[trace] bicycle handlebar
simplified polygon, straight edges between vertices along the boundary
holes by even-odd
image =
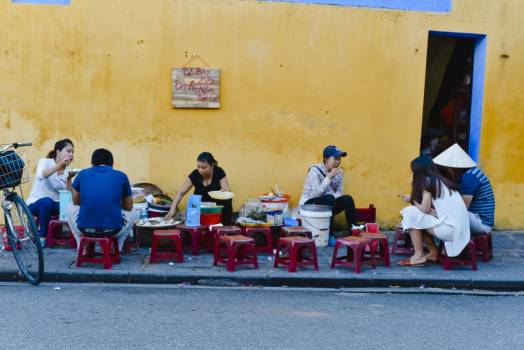
[[[32,146],[32,143],[30,142],[24,142],[22,143],[15,143],[7,145],[5,145],[1,150],[0,148],[0,153],[2,153],[6,151],[11,148],[16,148],[14,149],[21,147],[27,147]]]
[[[23,143],[15,143],[14,146],[15,148],[22,147],[28,147],[32,146],[32,143],[30,142],[25,142]]]

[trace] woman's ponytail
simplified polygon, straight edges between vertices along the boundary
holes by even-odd
[[[57,154],[56,150],[53,150],[49,151],[46,157],[46,158],[55,159],[56,159]]]

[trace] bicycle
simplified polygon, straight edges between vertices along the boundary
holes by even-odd
[[[16,149],[20,147],[30,147],[33,143],[15,143],[3,146],[0,150],[0,187],[2,204],[1,205],[4,212],[5,227],[2,232],[7,234],[8,240],[21,274],[30,283],[34,285],[39,284],[44,272],[44,263],[42,249],[38,233],[37,227],[32,214],[22,197],[16,192],[16,188],[29,181],[29,178],[23,152],[18,153],[10,149]]]

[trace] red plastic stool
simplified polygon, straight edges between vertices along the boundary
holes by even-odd
[[[59,246],[64,246],[69,245],[70,248],[76,248],[77,244],[75,239],[70,229],[67,221],[63,220],[51,220],[49,223],[45,247],[48,248],[58,245]],[[68,238],[64,238],[61,234],[66,226],[70,233]]]
[[[288,266],[288,272],[297,272],[297,266],[313,266],[314,270],[318,270],[318,262],[316,246],[314,240],[300,236],[291,236],[289,237],[284,237],[279,239],[277,245],[274,265],[275,269],[280,264]],[[304,252],[307,248],[310,252],[312,257],[308,258],[304,256]],[[288,251],[288,256],[281,256],[281,254],[284,249]]]
[[[395,255],[396,254],[410,254],[410,255],[414,254],[414,250],[412,245],[411,243],[409,248],[405,247],[405,243],[406,239],[409,235],[409,232],[405,232],[402,228],[398,228],[395,233],[392,246],[391,249],[391,254]]]
[[[216,243],[220,236],[242,235],[242,230],[241,228],[237,226],[230,225],[228,226],[216,226],[212,227],[211,232],[212,245],[210,251],[214,252],[215,243]]]
[[[380,252],[379,259],[383,262],[386,267],[390,267],[390,259],[389,250],[388,239],[386,235],[382,233],[371,233],[365,232],[361,234],[361,237],[371,240],[371,259],[374,259],[376,262],[376,254],[378,250]],[[364,256],[365,259],[365,253]]]
[[[266,245],[260,246],[256,246],[257,252],[266,252],[271,255],[273,254],[273,243],[272,232],[270,228],[243,228],[243,235],[253,238],[258,235],[262,235],[265,237]]]
[[[363,237],[347,236],[336,240],[331,263],[331,268],[334,268],[338,265],[340,265],[353,268],[355,273],[360,273],[362,264],[364,263],[363,258],[363,254],[366,247],[368,247],[371,251],[371,240]],[[338,250],[343,246],[347,247],[347,254],[344,256],[338,257]],[[372,254],[371,261],[365,262],[375,268],[374,256]]]
[[[6,251],[11,251],[13,250],[8,237],[7,232],[7,227],[3,226],[5,227],[2,227],[1,232],[3,243],[3,249]],[[24,227],[22,226],[15,226],[15,228],[18,234],[19,239],[20,238],[24,237],[25,233]]]
[[[99,264],[103,264],[104,269],[111,269],[113,263],[120,263],[120,257],[117,238],[116,237],[98,238],[86,236],[81,236],[77,257],[76,266],[81,267],[83,262]],[[95,253],[95,244],[99,244],[102,249],[102,253]]]
[[[454,266],[459,266],[461,265],[466,266],[471,265],[472,270],[476,271],[477,269],[476,250],[476,246],[473,240],[470,240],[463,251],[456,257],[449,257],[445,251],[445,246],[443,241],[440,242],[439,249],[439,254],[438,258],[441,259],[444,270],[450,270]]]
[[[491,233],[483,233],[479,235],[472,236],[472,239],[475,243],[477,250],[477,254],[481,256],[482,262],[489,262],[489,260],[493,258],[492,237]]]
[[[217,239],[217,238],[222,236],[237,235],[241,235],[242,231],[241,227],[231,225],[229,226],[217,226],[213,227],[211,231],[213,235],[213,239]]]
[[[182,224],[175,227],[180,231],[181,237],[185,232],[191,236],[191,251],[192,255],[199,255],[199,245],[201,241],[209,232],[208,227],[206,226],[187,226]]]
[[[181,236],[180,232],[177,230],[156,230],[153,232],[152,241],[151,254],[150,263],[155,263],[160,260],[174,260],[179,263],[183,263],[184,260]],[[160,240],[168,240],[172,243],[170,247],[166,248],[158,248]]]
[[[258,269],[258,263],[255,245],[255,242],[252,238],[240,235],[225,235],[217,237],[214,250],[214,266],[216,266],[220,263],[225,263],[228,271],[231,272],[235,271],[236,266],[247,264],[253,264],[255,269]],[[225,245],[226,255],[220,254],[224,251],[219,248]],[[248,257],[248,253],[251,253],[251,257]]]
[[[312,239],[312,232],[309,230],[301,226],[296,226],[294,227],[282,227],[281,229],[281,233],[282,237],[302,236],[306,238]]]

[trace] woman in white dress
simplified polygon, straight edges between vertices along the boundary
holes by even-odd
[[[445,178],[439,174],[433,161],[428,156],[421,156],[411,162],[411,168],[413,173],[412,192],[409,200],[412,205],[405,208],[401,211],[403,217],[402,226],[404,230],[409,230],[415,252],[409,259],[401,260],[399,264],[403,266],[424,266],[426,262],[437,262],[438,249],[434,242],[433,235],[444,242],[447,254],[451,257],[458,256],[470,240],[470,232],[468,212],[455,184]],[[424,243],[426,243],[429,253],[424,255]]]
[[[66,168],[71,164],[74,158],[74,146],[72,141],[68,139],[64,139],[56,142],[53,150],[46,157],[39,160],[32,188],[29,196],[26,201],[30,210],[34,216],[38,217],[39,221],[39,235],[41,239],[42,247],[44,247],[49,223],[52,217],[58,215],[59,211],[59,190],[71,190],[71,179],[75,175]]]

